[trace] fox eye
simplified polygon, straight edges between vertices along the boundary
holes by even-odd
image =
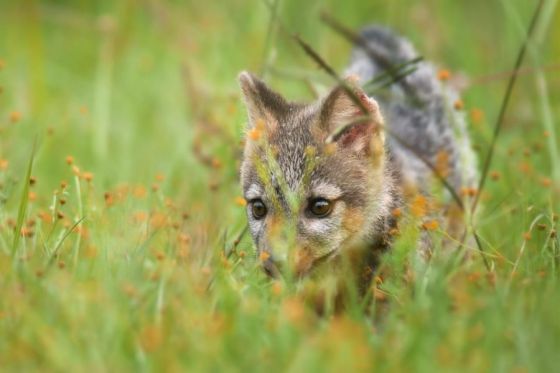
[[[331,212],[333,207],[333,203],[330,201],[326,199],[322,198],[311,199],[308,209],[315,217],[320,217],[320,218],[328,216]]]
[[[257,199],[250,201],[251,209],[252,214],[255,219],[259,220],[263,218],[264,218],[267,213],[267,209],[264,203],[260,199]]]

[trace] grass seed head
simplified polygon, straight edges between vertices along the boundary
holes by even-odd
[[[9,116],[10,120],[10,122],[14,124],[19,122],[20,121],[22,116],[20,112],[16,111],[12,111]]]
[[[498,181],[501,177],[501,173],[498,171],[494,170],[490,172],[490,178],[494,181]]]
[[[89,172],[84,172],[82,175],[83,179],[87,182],[90,183],[93,179],[93,173]]]
[[[449,162],[449,154],[446,150],[442,150],[437,153],[436,158],[436,163],[435,167],[437,172],[440,176],[444,178],[448,176],[450,171]]]
[[[464,102],[461,100],[459,99],[455,101],[453,105],[454,109],[458,111],[463,110],[464,106]]]
[[[248,133],[247,135],[250,140],[253,141],[258,141],[261,137],[261,131],[257,128],[252,128]]]
[[[422,224],[422,228],[429,231],[433,231],[437,229],[439,226],[439,224],[437,220],[433,219],[427,221]]]
[[[264,251],[261,251],[260,255],[259,253],[259,260],[262,262],[264,262],[270,258],[270,254]]]
[[[438,71],[437,76],[440,81],[446,81],[450,79],[451,75],[450,71],[446,69],[442,69]]]
[[[542,179],[541,177],[541,185],[546,188],[549,188],[552,184],[552,179],[551,179],[547,177],[543,177]]]
[[[484,119],[484,113],[481,109],[475,108],[474,108],[470,110],[470,118],[473,124],[481,124]]]
[[[245,207],[247,204],[247,202],[244,197],[238,196],[234,199],[235,204],[241,207]]]
[[[415,198],[413,200],[411,206],[411,212],[414,216],[418,217],[422,217],[426,215],[428,210],[428,203],[426,197],[420,194],[417,194]]]
[[[22,227],[20,231],[20,235],[23,237],[27,237],[28,238],[33,237],[34,233],[33,229],[29,228],[31,227],[24,227],[26,226]]]

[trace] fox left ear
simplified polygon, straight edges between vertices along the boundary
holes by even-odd
[[[254,128],[258,123],[262,123],[268,131],[272,131],[276,126],[278,114],[282,112],[287,107],[287,103],[283,97],[269,88],[264,82],[249,72],[244,71],[240,73],[238,78],[247,108],[249,119],[249,128]]]
[[[346,87],[339,85],[330,92],[323,101],[321,108],[319,122],[322,131],[326,136],[326,142],[336,142],[339,147],[350,149],[359,154],[367,156],[383,147],[384,140],[383,127],[383,120],[377,102],[371,98],[351,81],[347,81],[348,85]]]

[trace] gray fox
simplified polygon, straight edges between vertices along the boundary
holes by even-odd
[[[346,71],[347,85],[338,85],[317,102],[306,104],[288,101],[249,72],[241,72],[239,79],[249,118],[244,153],[240,173],[243,192],[246,200],[249,229],[266,272],[272,276],[288,273],[299,278],[315,276],[322,271],[334,273],[342,260],[348,260],[361,289],[367,289],[382,255],[390,248],[396,232],[401,208],[406,210],[414,195],[430,196],[432,172],[426,163],[439,164],[444,153],[445,179],[458,192],[466,185],[471,185],[476,176],[476,162],[466,131],[464,117],[452,106],[458,95],[440,82],[432,65],[423,61],[417,64],[416,70],[392,85],[388,91],[374,98],[367,95],[363,87],[384,71],[383,64],[373,59],[362,47],[355,47]],[[407,40],[382,27],[371,26],[361,31],[361,35],[378,55],[393,65],[402,64],[416,57],[416,52]]]

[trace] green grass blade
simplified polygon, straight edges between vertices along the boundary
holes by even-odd
[[[12,258],[14,257],[17,251],[19,244],[21,235],[21,231],[25,218],[27,208],[29,200],[29,189],[30,185],[29,181],[31,176],[36,147],[36,142],[34,142],[32,148],[23,185],[18,212],[17,222],[15,227],[11,253]]]

